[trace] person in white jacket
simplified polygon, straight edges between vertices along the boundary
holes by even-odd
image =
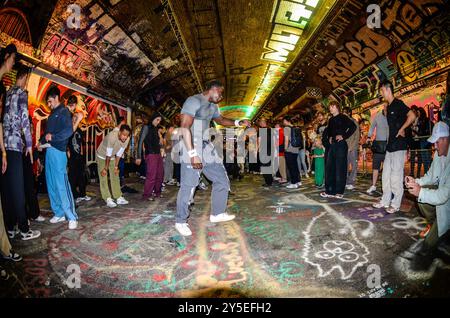
[[[449,147],[450,141],[449,126],[443,122],[438,122],[433,129],[432,136],[427,140],[431,143],[435,143],[436,152],[430,168],[424,177],[418,179],[414,179],[409,176],[405,178],[405,183],[410,193],[418,198],[418,203],[420,212],[428,221],[432,225],[424,241],[419,256],[425,256],[436,249],[440,238],[449,230],[450,226],[450,154]]]

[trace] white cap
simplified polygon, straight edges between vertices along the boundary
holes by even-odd
[[[430,138],[428,138],[428,142],[433,143],[437,142],[439,138],[444,137],[449,137],[450,135],[449,130],[449,126],[445,123],[441,121],[437,123],[436,123],[433,129],[432,134]]]

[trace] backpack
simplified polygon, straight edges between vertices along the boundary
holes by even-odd
[[[298,127],[291,127],[291,131],[290,142],[292,147],[298,147],[301,149],[303,149],[303,137],[301,131],[302,130]]]

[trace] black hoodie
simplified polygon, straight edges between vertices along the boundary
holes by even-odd
[[[141,159],[142,149],[142,145],[145,144],[145,155],[152,154],[160,154],[161,147],[160,142],[158,131],[158,127],[153,126],[152,121],[157,118],[162,116],[157,113],[153,113],[149,121],[149,124],[143,127],[141,133],[139,140],[137,155],[138,155],[138,159]]]

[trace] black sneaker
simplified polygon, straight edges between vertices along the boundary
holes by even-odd
[[[18,262],[22,260],[22,256],[16,253],[12,250],[11,250],[9,255],[7,256],[2,257],[7,260],[11,260],[15,262]]]

